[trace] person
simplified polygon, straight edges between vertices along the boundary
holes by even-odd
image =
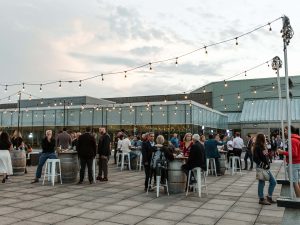
[[[190,133],[186,133],[183,139],[183,142],[181,142],[180,148],[183,152],[183,155],[186,157],[190,156],[189,155],[190,149],[193,143],[192,140],[192,134]]]
[[[22,149],[23,143],[23,139],[20,131],[16,130],[15,130],[11,139],[12,144],[14,149]]]
[[[271,149],[272,153],[271,158],[275,160],[276,159],[277,149],[277,145],[276,140],[274,135],[272,135],[271,138]]]
[[[267,135],[266,138],[266,146],[268,150],[268,154],[270,162],[271,164],[272,162],[272,151],[271,142],[268,137]]]
[[[186,163],[183,166],[182,164],[182,169],[186,174],[188,177],[188,172],[194,168],[199,167],[203,170],[201,171],[205,171],[207,170],[206,161],[206,153],[204,147],[200,142],[200,137],[198,134],[194,134],[192,137],[193,142],[192,147],[191,147],[189,156]]]
[[[123,139],[121,143],[121,149],[122,153],[129,153],[130,155],[130,159],[127,160],[129,160],[133,159],[137,157],[137,154],[131,151],[131,142],[127,135],[124,133],[123,135]]]
[[[217,176],[221,176],[220,168],[220,164],[219,159],[221,157],[219,152],[217,146],[219,146],[223,145],[223,143],[218,141],[215,139],[214,138],[213,134],[209,134],[209,138],[205,143],[204,145],[205,149],[206,157],[209,158],[213,158],[215,159],[216,167]]]
[[[58,134],[56,144],[57,147],[61,147],[61,149],[68,149],[72,144],[71,136],[67,133],[67,130],[64,126],[62,133]]]
[[[38,183],[42,173],[42,169],[47,159],[57,159],[55,152],[55,139],[54,139],[52,134],[52,130],[48,130],[46,131],[46,135],[42,140],[41,147],[42,145],[42,153],[39,159],[39,163],[36,171],[36,175],[34,180],[30,183]]]
[[[275,203],[272,198],[273,193],[276,185],[276,183],[275,179],[270,170],[270,163],[268,155],[268,150],[266,147],[266,140],[264,134],[258,133],[260,134],[257,134],[255,142],[253,148],[253,159],[256,164],[257,169],[258,168],[266,169],[270,177],[269,182],[268,195],[265,200],[264,195],[264,191],[265,181],[263,180],[259,180],[258,183],[258,190],[259,204],[266,205],[270,205],[271,203]]]
[[[206,140],[205,135],[201,135],[200,138],[199,142],[204,146]]]
[[[111,153],[110,144],[111,140],[109,135],[107,133],[105,128],[103,127],[98,129],[100,130],[99,131],[101,136],[99,139],[98,147],[99,161],[99,173],[97,177],[97,180],[104,181],[108,181],[108,161]],[[104,176],[102,179],[102,171]]]
[[[77,132],[73,135],[75,135],[75,137],[72,141],[72,149],[76,150],[77,147],[78,139],[81,134],[80,132]]]
[[[242,138],[240,137],[240,133],[238,132],[236,132],[236,136],[233,140],[233,152],[234,156],[236,156],[240,157],[239,164],[239,168],[242,168],[241,158],[242,150],[243,146],[244,148],[244,142]]]
[[[173,145],[175,148],[179,148],[179,141],[177,135],[178,137],[177,133],[174,133],[173,136],[170,141]]]
[[[164,180],[168,179],[167,173],[167,169],[168,161],[170,161],[174,160],[174,158],[173,154],[168,147],[164,145],[165,141],[164,137],[162,135],[158,135],[156,139],[156,143],[154,146],[150,164],[152,173],[150,175],[150,179],[152,175],[159,176],[161,176],[161,183],[165,184],[167,182]]]
[[[145,175],[144,190],[145,191],[147,191],[148,187],[148,183],[150,176],[151,168],[150,168],[152,153],[154,150],[154,148],[153,148],[155,144],[154,141],[154,134],[152,131],[151,133],[147,133],[142,136],[143,141],[142,146],[142,162],[144,166]],[[150,186],[150,190],[152,190]]]
[[[246,152],[244,157],[245,167],[244,166],[243,170],[248,170],[248,157],[250,160],[250,164],[251,162],[249,170],[252,170],[253,168],[253,162],[252,149],[252,145],[253,141],[251,136],[249,133],[247,136],[247,144],[246,148],[247,146]]]
[[[1,132],[0,137],[0,173],[3,174],[2,184],[3,182],[4,184],[7,180],[9,175],[12,175],[13,173],[11,158],[9,151],[13,150],[13,147],[11,142],[10,141],[9,136],[7,132]]]
[[[233,137],[231,137],[229,141],[228,141],[226,145],[227,145],[227,163],[229,163],[230,156],[234,156],[233,149]]]
[[[279,148],[282,149],[284,148],[284,145],[282,140],[279,134],[277,134],[276,139],[276,148],[279,149]],[[279,155],[279,159],[282,160],[283,160],[283,155],[281,154],[277,154]]]
[[[78,184],[82,184],[84,179],[85,171],[86,165],[88,169],[88,178],[91,185],[93,182],[93,171],[92,167],[93,165],[93,161],[96,155],[96,141],[95,137],[91,134],[91,128],[86,126],[85,133],[80,136],[79,136],[78,140],[77,147],[78,156],[80,160],[80,178]]]
[[[291,134],[292,154],[292,165],[288,165],[291,166],[292,166],[292,175],[290,179],[293,183],[295,193],[297,198],[300,198],[300,186],[299,175],[298,173],[300,169],[300,137],[297,133],[297,131],[295,127],[293,126],[291,126]],[[285,150],[278,149],[277,152],[282,155],[289,156],[289,155],[288,151],[283,151]],[[284,131],[287,136],[287,126]],[[286,161],[287,159],[287,163],[289,163],[289,160],[287,156]]]
[[[118,152],[121,153],[122,142],[124,138],[123,132],[122,134],[121,132],[118,136],[117,149],[114,154],[115,161],[115,165],[116,164],[120,162],[120,156],[117,160],[117,154]]]

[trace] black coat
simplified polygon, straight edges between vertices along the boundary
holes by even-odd
[[[49,141],[48,140],[46,136],[42,141],[42,153],[53,153],[55,152],[55,148],[56,142],[54,138],[51,138],[49,143]]]
[[[260,168],[268,169],[270,168],[270,164],[269,160],[268,153],[265,149],[260,147],[261,146],[255,146],[254,149],[253,156],[253,160],[257,165],[257,167],[262,167]]]
[[[143,164],[145,165],[146,162],[146,165],[150,166],[152,155],[152,154],[154,150],[154,148],[149,141],[144,141],[142,144],[142,150]]]
[[[197,141],[191,147],[189,157],[186,164],[186,169],[189,170],[190,170],[196,167],[201,167],[202,170],[206,171],[206,157],[204,147],[201,143]]]
[[[111,153],[110,148],[110,140],[111,142],[110,136],[106,133],[102,135],[99,140],[98,147],[98,152],[100,156],[102,155],[104,156],[108,156],[106,157],[110,156]]]
[[[91,159],[95,158],[96,154],[96,141],[94,137],[89,133],[85,133],[81,135],[80,135],[78,139],[77,148],[78,155],[80,158],[87,159]]]

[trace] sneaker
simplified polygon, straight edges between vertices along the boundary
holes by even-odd
[[[265,199],[261,200],[259,200],[259,204],[264,205],[270,205],[272,204]]]
[[[102,181],[108,181],[108,178],[103,178]]]
[[[36,177],[31,183],[31,184],[36,183],[40,182],[39,181],[38,177],[37,179]]]
[[[96,180],[102,181],[100,180],[103,179],[99,176],[97,176]]]
[[[271,203],[272,204],[277,202],[273,200],[272,197],[267,196],[266,198],[269,203]]]

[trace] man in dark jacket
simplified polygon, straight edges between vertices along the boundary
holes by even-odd
[[[248,157],[250,160],[250,164],[251,162],[249,170],[252,170],[253,168],[253,160],[252,149],[253,139],[249,133],[247,136],[247,144],[246,148],[247,146],[246,152],[244,158],[245,166],[246,167],[242,169],[245,170],[249,169],[248,168]]]
[[[108,163],[109,157],[111,153],[110,148],[110,140],[111,142],[110,136],[106,133],[106,129],[102,127],[103,128],[99,128],[100,136],[101,134],[98,145],[99,161],[99,173],[97,179],[97,180],[104,181],[108,181]],[[102,172],[104,173],[104,177],[102,179]]]
[[[192,138],[193,140],[193,144],[191,147],[189,157],[186,163],[182,167],[183,171],[188,175],[188,171],[193,169],[194,168],[199,167],[204,171],[206,171],[206,156],[205,151],[203,145],[199,142],[200,138],[201,137],[197,134],[194,134]]]
[[[94,183],[93,182],[93,173],[92,169],[93,161],[96,155],[96,142],[95,138],[91,135],[91,128],[87,127],[85,133],[78,137],[77,150],[80,161],[80,179],[78,183],[78,184],[82,184],[83,180],[84,180],[85,168],[87,165],[88,169],[88,176],[90,184]]]
[[[143,142],[142,145],[142,155],[144,168],[145,174],[145,189],[143,190],[147,191],[149,178],[150,176],[151,169],[150,166],[152,155],[155,143],[154,142],[154,133],[147,133],[142,135]]]

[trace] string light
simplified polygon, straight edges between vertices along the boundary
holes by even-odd
[[[272,88],[274,91],[275,87],[274,83],[272,83],[272,84]]]
[[[124,75],[125,73],[124,78],[127,78],[127,71],[124,71]]]
[[[247,71],[244,71],[244,75],[246,78],[247,74]]]
[[[149,66],[149,70],[152,70],[152,63],[150,61]]]
[[[272,23],[268,23],[269,27],[269,31],[272,31],[271,24]]]
[[[220,99],[221,103],[224,99],[222,94]]]
[[[25,84],[23,83],[22,91],[24,92],[25,90]]]
[[[224,79],[224,87],[227,87],[228,86],[226,81]]]
[[[59,88],[63,87],[61,85],[61,81],[59,81]]]
[[[101,75],[102,83],[104,81],[103,72]]]
[[[227,110],[227,106],[225,104],[224,109]]]
[[[8,99],[9,103],[11,101],[11,97],[9,95]]]
[[[240,93],[238,93],[237,98],[240,99]]]
[[[206,93],[206,90],[204,86],[203,89],[203,93]]]
[[[236,42],[235,44],[238,45],[238,37],[235,38]]]
[[[165,96],[164,102],[166,103],[167,101],[167,97]]]
[[[268,67],[270,67],[269,62],[268,60],[267,62],[266,62]]]
[[[29,100],[32,100],[32,95],[30,93]]]
[[[40,84],[40,92],[42,92],[42,84]]]
[[[79,88],[83,87],[82,86],[81,79],[79,82]]]
[[[208,54],[207,47],[208,46],[204,46],[205,54]]]
[[[176,59],[175,64],[177,68],[178,65],[178,57],[176,57]]]
[[[148,109],[150,107],[150,103],[148,101],[147,105]]]
[[[5,85],[5,91],[6,93],[8,89],[8,85]]]
[[[257,93],[256,88],[255,88],[253,92],[255,95]]]
[[[240,108],[240,103],[238,103],[237,107]]]

